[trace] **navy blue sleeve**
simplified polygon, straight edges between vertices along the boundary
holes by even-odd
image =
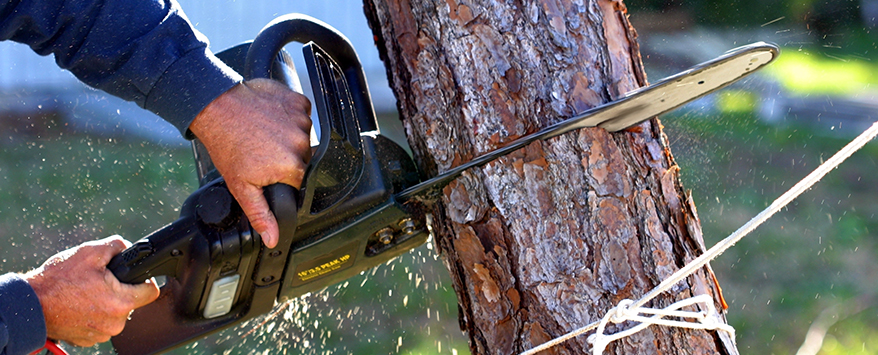
[[[241,76],[219,61],[208,49],[207,39],[194,29],[174,0],[7,0],[0,3],[0,40],[10,40],[26,44],[40,55],[54,54],[56,63],[88,85],[137,104],[157,114],[187,135],[189,125],[198,113],[215,98],[241,81]]]
[[[44,316],[37,296],[28,283],[16,274],[0,275],[0,355],[11,355],[28,354],[42,347],[46,343],[47,333]]]

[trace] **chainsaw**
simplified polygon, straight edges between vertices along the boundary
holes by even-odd
[[[319,144],[315,147],[300,190],[281,184],[266,187],[264,192],[280,228],[279,243],[273,250],[265,247],[234,199],[201,143],[192,141],[200,187],[185,200],[178,219],[138,241],[111,260],[108,267],[121,282],[139,283],[156,276],[166,278],[158,300],[133,312],[123,332],[111,340],[120,355],[153,354],[169,350],[271,311],[275,305],[348,279],[425,243],[429,236],[427,210],[441,198],[441,189],[467,169],[487,164],[534,141],[547,139],[578,128],[599,126],[609,131],[621,131],[728,85],[770,63],[778,55],[778,47],[762,42],[740,47],[676,75],[514,141],[505,146],[423,182],[415,164],[404,148],[380,134],[363,70],[353,46],[341,33],[314,18],[293,14],[278,18],[262,29],[254,40],[218,53],[218,57],[247,78],[272,78],[302,92],[293,62],[283,47],[292,42],[300,42],[316,109]]]

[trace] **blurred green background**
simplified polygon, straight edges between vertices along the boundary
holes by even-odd
[[[876,120],[878,65],[874,61],[878,34],[873,33],[877,1],[793,1],[789,0],[689,1],[630,0],[625,2],[640,36],[642,55],[652,82],[742,44],[758,41],[771,41],[783,47],[780,59],[761,73],[661,118],[686,187],[692,190],[708,246],[730,234]],[[738,350],[744,354],[878,354],[878,242],[874,236],[878,228],[878,144],[872,143],[712,264],[729,303],[728,318],[737,331]],[[81,242],[118,233],[133,241],[175,219],[182,202],[197,185],[189,148],[145,142],[133,137],[98,135],[70,127],[63,112],[42,110],[33,113],[3,112],[0,116],[0,257],[3,271],[24,271],[34,267],[54,253]],[[327,354],[350,353],[448,354],[469,353],[465,338],[458,329],[456,299],[441,260],[429,244],[363,275],[281,306],[270,316],[202,341],[176,353],[207,354]],[[70,350],[77,354],[110,353],[109,346]],[[381,119],[392,129],[396,117],[389,113]],[[807,336],[813,345],[802,346]]]

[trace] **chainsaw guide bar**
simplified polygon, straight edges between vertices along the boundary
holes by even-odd
[[[663,79],[656,83],[627,93],[619,99],[591,109],[526,136],[519,138],[500,148],[476,158],[402,192],[398,198],[402,201],[415,200],[429,203],[439,198],[441,189],[465,171],[474,167],[482,166],[538,140],[545,140],[581,128],[598,126],[612,132],[620,131],[662,114],[666,113],[694,100],[720,89],[752,73],[773,61],[779,53],[777,46],[763,42],[758,42],[730,50],[721,56],[693,67],[685,71]]]

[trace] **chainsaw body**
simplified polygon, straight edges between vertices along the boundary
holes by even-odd
[[[294,67],[282,47],[290,42],[301,42],[318,115],[319,144],[314,151],[300,191],[282,184],[266,187],[266,196],[280,226],[279,244],[274,250],[264,247],[214,167],[204,147],[198,141],[193,142],[200,187],[184,201],[179,219],[142,239],[113,259],[108,267],[122,282],[137,283],[156,276],[165,276],[167,280],[157,301],[135,311],[122,334],[113,338],[114,347],[120,355],[150,354],[165,351],[268,312],[279,302],[321,289],[372,268],[424,243],[427,237],[424,215],[415,203],[401,204],[393,196],[420,181],[414,163],[404,149],[379,133],[364,74],[353,47],[341,34],[319,21],[298,15],[290,15],[276,20],[264,28],[253,42],[240,45],[218,54],[221,59],[249,79],[265,77],[281,81],[300,91]]]

